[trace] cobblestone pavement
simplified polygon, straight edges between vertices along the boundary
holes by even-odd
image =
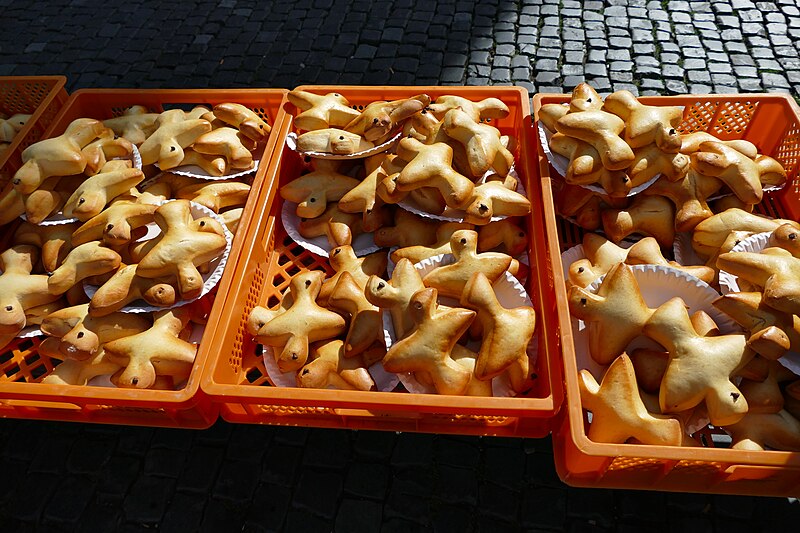
[[[760,2],[733,0],[707,2],[579,1],[285,1],[129,2],[24,2],[0,0],[0,75],[66,74],[70,91],[86,87],[292,87],[299,84],[520,84],[532,91],[564,91],[585,79],[603,92],[624,88],[643,94],[661,94],[781,90],[800,95],[800,12],[795,0]],[[800,506],[778,499],[573,489],[561,484],[553,470],[551,441],[235,426],[222,422],[204,432],[0,420],[0,530],[5,531],[241,531],[578,531],[714,531],[795,530]]]

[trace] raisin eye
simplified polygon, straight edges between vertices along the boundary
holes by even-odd
[[[672,127],[669,131],[669,135],[674,135],[676,134],[676,130],[673,128]]]
[[[585,306],[587,303],[587,299],[585,298],[581,298],[580,303]]]
[[[466,244],[467,242],[466,238],[462,238],[461,240],[460,238],[460,243],[462,244]]]
[[[518,235],[519,237],[524,238],[525,236],[526,235],[522,232],[519,232]]]
[[[296,360],[298,359],[298,355],[295,353],[293,353],[291,358],[293,359],[291,360]]]
[[[378,118],[374,118],[373,120],[373,124],[377,124],[379,123],[379,119]]]
[[[377,287],[380,290],[384,288],[385,286],[386,285],[382,282],[380,282]]]
[[[9,305],[10,306],[6,306],[6,310],[8,311],[12,311],[13,310],[13,306]]]
[[[344,140],[344,136],[340,136],[339,139],[340,140]]]
[[[579,267],[578,271],[579,273],[583,273],[585,269],[583,268],[585,267]]]
[[[176,151],[176,149],[173,145],[171,148],[170,146],[170,151],[172,152]]]
[[[108,224],[106,228],[109,231],[113,229],[114,227],[114,225],[112,224]]]
[[[591,97],[586,99],[587,103],[591,103],[592,102],[592,98]]]
[[[203,221],[202,220],[199,224],[200,227],[204,227],[205,226],[205,222]]]
[[[312,198],[314,197],[310,198],[309,202],[311,203],[315,203],[316,202],[316,198]]]
[[[80,339],[84,337],[84,332],[80,332],[77,334],[77,338]]]
[[[796,240],[798,234],[792,233],[788,235],[788,239],[791,240]]]
[[[137,378],[132,378],[131,383],[133,385],[137,385],[139,381],[139,379]]]
[[[310,280],[306,280],[305,283],[305,287],[309,287],[311,285],[311,281]]]
[[[85,203],[85,198],[80,198],[78,202],[78,204],[82,204]]]
[[[307,369],[303,369],[302,374],[303,375],[305,375],[309,374],[310,371]]]
[[[422,309],[422,305],[421,302],[415,302],[414,305],[415,308],[418,309]]]

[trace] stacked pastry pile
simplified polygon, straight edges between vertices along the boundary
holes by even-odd
[[[659,227],[651,226],[648,233],[666,247],[674,239],[665,220],[673,218],[675,231],[690,231],[702,220],[731,206],[751,211],[762,200],[764,187],[776,188],[786,183],[786,172],[775,159],[759,153],[756,146],[745,140],[722,141],[705,132],[679,133],[682,116],[681,107],[659,107],[640,104],[628,91],[617,91],[604,100],[589,86],[581,83],[574,91],[569,107],[556,104],[545,104],[539,113],[542,124],[556,133],[550,139],[551,150],[568,158],[568,165],[557,201],[557,208],[562,216],[572,218],[583,228],[593,231],[602,228],[614,240],[624,239],[631,231],[632,220],[648,214],[651,222],[661,221]],[[631,195],[631,189],[652,181],[657,176],[639,195]],[[604,192],[586,186],[599,184]]]
[[[172,388],[186,381],[194,361],[197,345],[187,342],[192,323],[203,324],[213,295],[186,306],[211,290],[218,280],[251,186],[238,180],[206,180],[157,171],[154,162],[163,168],[203,159],[225,172],[229,165],[252,166],[253,162],[238,163],[223,141],[210,150],[226,155],[212,159],[184,148],[202,146],[203,131],[233,130],[235,136],[253,133],[252,146],[264,139],[261,125],[245,126],[253,121],[249,110],[234,118],[225,111],[243,106],[223,103],[212,111],[198,107],[189,114],[179,110],[150,115],[139,105],[104,123],[93,119],[74,120],[63,135],[36,143],[23,152],[25,163],[15,176],[1,201],[14,218],[27,210],[29,218],[14,229],[10,248],[0,255],[2,310],[0,318],[0,347],[6,347],[16,336],[34,334],[23,329],[38,326],[47,337],[38,345],[39,353],[63,361],[43,382],[84,385],[94,377],[108,374],[118,387]],[[144,168],[132,168],[133,144],[139,144]],[[212,130],[213,114],[239,126],[239,131],[224,125]],[[77,222],[42,220],[57,209]],[[156,175],[143,185],[144,175]]]
[[[351,138],[350,149],[380,144],[403,132],[395,151],[344,160],[311,159],[312,171],[285,184],[279,192],[284,200],[295,203],[302,237],[327,236],[331,248],[328,261],[334,275],[327,278],[323,271],[302,272],[293,277],[281,301],[272,311],[258,306],[249,314],[248,329],[258,342],[271,347],[280,372],[296,372],[296,385],[303,387],[373,390],[377,387],[367,368],[380,361],[384,370],[409,375],[441,394],[492,395],[491,379],[506,374],[515,393],[530,389],[528,347],[535,328],[535,311],[527,305],[508,310],[499,304],[493,284],[511,283],[512,274],[523,275],[520,263],[513,257],[527,250],[527,236],[514,217],[529,213],[529,200],[513,190],[516,180],[509,175],[514,161],[498,130],[484,121],[508,115],[508,109],[497,98],[474,102],[455,96],[441,96],[433,104],[425,94],[399,101],[370,103],[359,114],[340,94],[317,95],[293,90],[288,97],[300,110],[295,122],[302,133],[297,140],[298,151],[341,152],[344,141]],[[362,233],[371,233],[377,247],[395,247],[358,258],[351,239]],[[454,261],[421,275],[414,265],[428,258],[438,265],[442,254],[453,254]],[[394,334],[387,352],[382,313],[390,315]],[[441,215],[447,209],[462,211],[458,220],[438,220],[428,215]],[[412,197],[419,216],[400,206]],[[390,254],[394,268],[389,278],[385,275]],[[440,306],[441,298],[450,298],[451,307]],[[465,347],[470,339],[475,350]]]
[[[26,114],[15,114],[10,116],[0,113],[0,157],[7,151],[10,144],[25,125],[32,115]]]
[[[591,216],[595,220],[586,229],[604,228],[605,236],[586,232],[582,246],[582,258],[568,264],[569,305],[572,315],[587,325],[574,333],[585,341],[590,362],[582,361],[579,382],[583,407],[593,414],[587,435],[594,441],[615,443],[634,442],[658,445],[707,445],[698,438],[707,422],[728,432],[736,449],[800,450],[800,379],[787,355],[800,349],[800,250],[795,243],[800,233],[800,222],[768,218],[751,212],[764,196],[762,186],[784,183],[787,174],[776,160],[758,154],[755,146],[744,140],[719,142],[703,132],[680,135],[678,125],[665,114],[651,130],[661,132],[654,139],[670,138],[690,158],[685,175],[675,181],[666,172],[626,208],[605,207]],[[712,296],[709,306],[689,314],[687,302],[673,294],[713,294],[721,270],[738,277],[746,291]],[[767,247],[759,253],[730,250],[751,235],[772,231]],[[684,264],[670,260],[676,233],[686,245],[677,247]],[[647,293],[659,293],[658,302],[649,306],[638,280],[650,284]],[[646,269],[664,274],[660,282],[642,274],[644,268],[630,265],[657,265]],[[733,193],[710,205],[707,199],[725,188]],[[647,236],[627,247],[617,246],[629,235]],[[709,314],[732,319],[730,327],[716,323]],[[605,133],[606,144],[617,143]],[[622,128],[615,135],[621,141]],[[573,250],[564,255],[575,257]]]

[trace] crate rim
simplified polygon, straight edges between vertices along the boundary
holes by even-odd
[[[551,257],[557,303],[558,322],[569,326],[560,328],[563,368],[563,376],[566,392],[560,422],[554,430],[554,436],[566,427],[568,436],[584,455],[607,459],[627,458],[634,459],[641,458],[675,462],[686,461],[696,461],[710,463],[724,463],[730,465],[800,467],[800,452],[766,450],[756,451],[721,448],[646,445],[642,444],[611,444],[591,441],[586,434],[578,384],[578,371],[569,311],[560,250],[556,241]],[[800,119],[800,107],[790,94],[742,93],[744,94],[654,96],[646,97],[648,103],[684,101],[688,99],[719,101],[765,99],[787,102]],[[533,119],[538,120],[539,111],[545,100],[569,101],[570,94],[544,93],[533,96]],[[549,176],[549,163],[539,149],[540,168],[544,168],[547,174],[542,177],[543,186],[552,194],[552,180]],[[552,204],[546,220],[547,224],[557,224],[558,217]],[[558,472],[563,481],[569,482],[568,472],[561,472],[563,465],[559,465]]]
[[[409,406],[424,406],[426,411],[453,415],[466,414],[481,416],[516,416],[529,419],[548,418],[550,427],[564,404],[563,384],[553,379],[553,373],[562,371],[553,354],[550,358],[550,379],[548,396],[540,398],[516,397],[477,398],[464,396],[368,391],[351,391],[287,387],[259,386],[243,383],[238,384],[218,383],[214,381],[214,373],[218,364],[224,364],[224,358],[220,356],[206,365],[202,378],[201,387],[214,403],[225,404],[235,402],[247,405],[259,405],[264,404],[286,406],[319,407],[336,396],[336,406],[328,406],[334,409],[370,409],[381,412],[408,410]],[[514,85],[482,86],[360,86],[338,85],[301,85],[295,89],[320,92],[333,90],[342,92],[346,96],[352,92],[368,96],[377,90],[402,95],[410,95],[435,89],[439,92],[457,94],[461,91],[472,94],[496,89],[499,98],[504,93],[508,96],[519,95],[521,130],[526,137],[518,142],[531,144],[534,140],[529,137],[532,117],[528,89]],[[526,169],[532,181],[540,179],[535,152],[529,152]],[[271,160],[267,172],[277,183],[279,166],[283,156],[282,149]],[[287,111],[284,122],[286,134],[290,131],[294,116]],[[269,213],[265,208],[263,215],[264,224],[268,223]],[[557,351],[559,347],[548,344],[549,351]],[[387,400],[394,398],[398,400],[387,405]],[[286,96],[285,104],[291,104]],[[469,413],[458,412],[469,409]],[[218,345],[216,336],[213,343]],[[549,357],[543,353],[539,357]],[[547,285],[542,281],[542,288]],[[215,330],[215,335],[222,334]]]
[[[212,331],[207,327],[199,344],[196,358],[185,387],[179,390],[132,389],[19,382],[0,382],[0,405],[7,401],[24,401],[73,404],[87,406],[109,403],[116,407],[125,407],[181,409],[190,409],[200,404],[205,395],[200,385],[202,374],[209,356],[208,348],[213,338]],[[86,88],[72,93],[44,133],[43,138],[52,137],[53,130],[77,99],[96,94],[123,96],[141,94],[160,96],[173,96],[197,94],[217,94],[222,102],[229,94],[234,101],[236,95],[265,93],[280,97],[280,101],[274,109],[273,130],[281,131],[285,114],[283,107],[288,90],[280,88],[224,89],[120,89]],[[259,172],[263,177],[273,158],[278,135],[270,135],[265,143],[264,156],[254,178],[254,183],[260,183],[258,190],[251,190],[251,199],[240,220],[243,228],[247,227],[256,209],[255,201],[263,185],[263,179],[258,181]],[[215,301],[208,318],[208,324],[215,324],[223,308],[234,269],[226,267],[225,272],[217,286]],[[244,242],[244,231],[241,238],[235,239],[230,256],[238,255]],[[214,405],[213,419],[211,423],[218,418],[218,410]],[[48,387],[46,391],[42,391],[41,385]]]

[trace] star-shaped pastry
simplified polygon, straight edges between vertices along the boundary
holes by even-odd
[[[435,232],[435,240],[433,244],[427,245],[422,244],[403,247],[396,250],[391,253],[391,260],[396,263],[402,258],[406,258],[415,264],[427,258],[447,253],[451,253],[450,241],[453,234],[457,231],[467,229],[472,229],[473,225],[464,223],[454,222],[447,222],[438,226]]]
[[[176,290],[170,282],[175,278],[164,277],[151,279],[136,275],[138,264],[122,265],[109,280],[100,286],[92,297],[89,304],[91,316],[103,316],[121,309],[130,303],[140,299],[151,305],[163,307],[173,305],[177,299]]]
[[[395,130],[408,118],[426,108],[430,103],[430,97],[424,94],[413,97],[389,102],[383,101],[372,102],[354,119],[343,128],[347,131],[361,135],[369,141],[379,145],[387,141]]]
[[[641,333],[654,311],[645,304],[636,279],[630,267],[620,262],[610,270],[595,294],[577,286],[571,286],[568,295],[570,312],[577,318],[583,320],[587,323],[590,356],[600,364],[608,364],[625,351],[628,344]]]
[[[359,286],[350,272],[342,271],[335,285],[327,300],[327,307],[350,314],[350,324],[344,346],[345,357],[351,357],[359,354],[383,338],[382,321],[380,310],[366,299],[364,286]]]
[[[713,282],[716,276],[716,272],[713,268],[701,265],[689,265],[685,266],[673,261],[667,260],[661,252],[661,248],[656,240],[651,237],[645,237],[637,242],[627,250],[627,256],[624,260],[626,264],[635,265],[648,264],[666,266],[679,270],[695,277],[709,284]]]
[[[628,254],[628,250],[618,246],[601,235],[587,232],[583,236],[582,245],[585,258],[573,262],[568,269],[569,281],[576,286],[585,287],[601,276],[605,275],[612,267],[626,259]]]
[[[499,251],[515,257],[525,252],[528,244],[528,237],[526,231],[518,225],[515,219],[509,218],[493,222],[478,228],[478,252],[493,251]]]
[[[800,259],[796,258],[789,252],[781,248],[773,247],[764,249],[761,253],[745,252],[730,252],[719,255],[716,262],[718,268],[737,276],[759,287],[763,287],[764,303],[778,310],[794,314],[800,314]]]
[[[336,273],[323,283],[318,299],[321,305],[326,305],[333,290],[343,273],[349,272],[357,285],[363,290],[368,280],[370,275],[382,275],[386,269],[388,258],[385,251],[380,251],[358,258],[350,245],[342,245],[331,250],[329,256],[329,264]]]
[[[108,171],[104,168],[101,172],[84,181],[69,197],[63,208],[64,216],[74,216],[82,221],[86,221],[102,212],[106,205],[118,196],[127,193],[144,179],[144,175],[141,170],[134,168],[127,168]]]
[[[634,187],[647,182],[657,174],[661,174],[670,181],[677,181],[684,177],[690,168],[690,160],[687,155],[679,153],[670,153],[662,151],[657,145],[653,144],[634,150],[635,159],[628,170],[628,174]]]
[[[747,402],[737,387],[730,381],[756,354],[747,346],[745,336],[741,334],[722,335],[714,337],[704,337],[698,334],[691,323],[684,301],[679,298],[674,298],[658,307],[644,327],[644,334],[668,349],[670,360],[661,385],[659,397],[662,413],[672,413],[690,409],[705,401],[711,423],[718,426],[736,423],[748,411]]]
[[[475,368],[475,376],[482,380],[489,380],[505,371],[512,365],[516,365],[519,371],[513,375],[525,378],[521,380],[512,380],[512,388],[517,392],[521,392],[527,380],[529,369],[529,360],[526,349],[535,331],[536,321],[536,311],[530,306],[521,306],[508,310],[498,301],[489,279],[481,272],[476,272],[470,279],[464,289],[460,299],[460,304],[475,311],[482,327],[483,336]]]
[[[707,142],[719,142],[742,153],[751,159],[755,159],[758,154],[758,148],[752,143],[742,139],[736,139],[723,141],[705,131],[699,131],[681,135],[681,145],[680,152],[684,154],[691,154],[698,151],[702,143]]]
[[[151,324],[150,319],[144,315],[119,313],[114,313],[99,317],[89,315],[89,304],[83,304],[58,310],[44,318],[41,325],[41,329],[45,334],[60,337],[59,351],[68,358],[76,360],[86,360],[92,358],[104,344],[113,340],[143,332],[149,328]]]
[[[340,210],[350,213],[362,213],[362,223],[366,231],[374,231],[381,227],[374,224],[378,220],[383,221],[383,216],[377,212],[383,210],[384,202],[377,194],[377,184],[389,175],[400,171],[401,167],[395,166],[393,162],[396,156],[392,154],[380,154],[366,159],[365,163],[366,177],[340,197],[338,204]]]
[[[166,170],[178,166],[184,158],[184,149],[190,146],[200,136],[211,131],[211,126],[208,121],[201,119],[186,119],[186,115],[181,109],[173,109],[162,113],[156,121],[156,129],[141,145],[139,149],[143,165],[158,163],[160,170]]]
[[[333,338],[346,330],[345,319],[339,314],[319,306],[316,302],[325,274],[321,271],[308,271],[295,275],[290,282],[291,306],[260,327],[255,337],[259,343],[281,349],[280,353],[276,352],[276,359],[281,372],[295,371],[304,366],[308,358],[309,343]]]
[[[177,190],[175,197],[179,199],[186,199],[204,206],[216,213],[228,207],[240,206],[244,206],[251,190],[251,186],[237,180],[214,180],[212,181],[188,186]]]
[[[685,232],[692,231],[701,221],[710,217],[714,214],[707,204],[707,200],[721,189],[723,184],[720,180],[700,174],[691,168],[683,179],[676,181],[671,181],[666,175],[662,176],[653,184],[645,190],[642,194],[664,196],[673,202],[676,208],[675,219],[675,229],[679,232]]]
[[[677,130],[683,118],[683,108],[679,106],[650,106],[642,104],[629,90],[619,90],[605,98],[603,109],[621,117],[625,122],[625,139],[632,148],[637,148],[654,143],[663,151],[671,153],[677,153],[681,146],[681,135]]]
[[[58,268],[48,276],[48,287],[52,295],[60,295],[65,293],[80,281],[89,277],[112,272],[120,266],[121,256],[111,249],[103,246],[98,241],[90,241],[72,249]]]
[[[343,127],[359,116],[359,112],[351,107],[347,99],[339,93],[329,93],[325,95],[320,95],[300,90],[293,90],[287,94],[289,101],[302,111],[294,119],[294,123],[299,130],[308,131],[337,127]]]
[[[630,166],[634,159],[633,149],[620,136],[625,128],[625,122],[616,115],[600,110],[588,110],[568,113],[556,121],[556,128],[559,133],[584,141],[593,146],[600,156],[604,167],[609,170],[623,170]]]
[[[36,190],[49,176],[67,176],[81,174],[85,169],[87,162],[86,157],[81,150],[107,130],[101,122],[93,119],[81,118],[70,123],[67,127],[65,133],[57,137],[42,140],[27,147],[22,154],[23,164],[14,175],[12,182],[15,190],[21,194],[29,194]]]
[[[777,174],[774,178],[769,176],[765,179],[780,181],[779,175],[785,176],[785,170],[774,160],[769,161],[765,160],[759,165],[754,160],[735,149],[718,142],[705,142],[699,145],[699,151],[691,155],[692,166],[699,172],[706,175],[719,178],[730,188],[739,199],[748,204],[755,204],[760,202],[763,196],[762,181],[762,173],[769,174]]]
[[[132,388],[149,388],[155,383],[157,374],[179,378],[189,377],[198,347],[181,339],[179,336],[191,317],[185,308],[176,308],[155,313],[152,327],[141,333],[112,341],[104,345],[106,360],[122,367],[119,373],[112,378],[119,387]]]
[[[784,355],[787,350],[800,351],[800,318],[795,315],[775,310],[764,302],[763,294],[757,292],[737,292],[724,295],[713,302],[714,306],[724,312],[732,318],[750,334],[748,342],[754,350],[763,356],[772,359],[776,359]]]
[[[289,182],[280,188],[279,193],[283,199],[298,204],[296,211],[297,216],[307,218],[313,218],[323,215],[329,203],[338,201],[346,194],[359,185],[360,181],[338,172],[339,163],[325,160],[314,160],[314,170]],[[348,212],[360,212],[362,211],[342,210]]]
[[[530,212],[530,201],[523,195],[509,188],[501,181],[489,181],[475,187],[472,201],[466,208],[465,222],[481,225],[488,224],[493,216],[524,216]]]
[[[470,230],[460,230],[453,233],[450,239],[451,252],[455,258],[455,262],[447,265],[437,267],[424,276],[423,281],[426,286],[437,289],[441,295],[460,299],[465,286],[475,272],[482,272],[488,279],[491,284],[495,283],[512,265],[513,258],[505,254],[491,252],[477,253],[477,232]]]
[[[471,180],[455,171],[452,166],[453,150],[450,146],[444,143],[437,143],[430,145],[425,145],[413,138],[403,138],[398,145],[397,153],[400,158],[408,163],[397,176],[387,176],[384,181],[389,180],[393,182],[396,189],[401,192],[407,192],[424,187],[432,187],[438,189],[445,201],[447,206],[454,208],[463,208],[470,200],[475,186]]]
[[[133,106],[124,111],[122,115],[111,119],[104,120],[103,125],[108,128],[112,129],[117,136],[122,137],[137,145],[143,143],[150,134],[154,131],[156,127],[155,123],[159,116],[157,113],[148,113],[146,108],[139,106]]]
[[[314,218],[301,218],[298,227],[298,232],[302,237],[311,238],[326,236],[331,246],[337,246],[351,243],[353,236],[364,232],[361,222],[361,218],[356,214],[342,212],[336,203],[330,203],[322,215]]]
[[[800,258],[800,230],[791,224],[783,224],[773,231],[769,238],[768,245],[770,247],[779,247],[788,251],[796,258]]]
[[[136,228],[141,227],[153,221],[157,206],[130,201],[119,201],[113,203],[96,216],[88,220],[72,233],[72,245],[77,246],[95,240],[101,240],[109,245],[118,246],[130,242],[132,236],[131,232]]]
[[[310,359],[312,360],[297,372],[296,381],[298,387],[327,389],[332,388],[343,390],[370,390],[376,385],[360,357],[352,357],[346,356],[344,343],[339,338],[318,343],[311,348]]]
[[[579,383],[582,406],[593,414],[587,437],[594,442],[615,443],[624,443],[632,438],[643,444],[680,446],[683,430],[679,420],[671,417],[650,414],[645,407],[638,389],[633,366],[628,355],[623,353],[612,362],[599,385],[589,371],[581,370],[579,374]]]
[[[599,154],[593,146],[583,141],[556,132],[549,141],[549,146],[553,152],[570,160],[564,177],[567,183],[577,185],[587,185],[597,182],[601,173],[604,169]]]
[[[8,342],[26,326],[25,310],[56,301],[60,295],[49,293],[48,276],[31,274],[33,266],[38,258],[38,251],[35,247],[28,245],[18,245],[7,249],[0,256],[0,303],[0,335],[9,335]]]
[[[266,140],[271,130],[271,126],[256,113],[247,107],[236,103],[222,103],[214,106],[214,116],[221,121],[231,125],[238,129],[241,133],[253,141],[258,143]]]
[[[465,112],[459,108],[448,111],[443,120],[443,128],[448,135],[462,144],[466,148],[468,164],[473,177],[479,177],[491,169],[501,176],[506,177],[515,160],[512,153],[502,144],[499,130],[487,124],[476,122]]]
[[[489,118],[494,119],[505,118],[510,112],[508,108],[503,102],[496,98],[489,98],[476,102],[467,99],[459,96],[451,95],[442,95],[437,98],[435,102],[429,106],[431,114],[441,121],[445,114],[452,109],[459,108],[465,112],[476,122]]]
[[[739,450],[759,451],[767,449],[789,451],[800,451],[800,422],[785,410],[781,410],[777,413],[771,414],[747,413],[742,420],[735,424],[729,425],[724,428],[732,436],[732,448]]]
[[[748,413],[778,413],[784,406],[784,397],[781,387],[783,383],[798,379],[797,375],[777,361],[769,361],[769,370],[766,378],[761,381],[743,379],[738,386],[748,402]]]
[[[28,244],[36,246],[41,249],[41,258],[44,269],[49,272],[54,271],[73,247],[81,243],[75,243],[72,234],[78,227],[79,223],[62,224],[39,226],[23,221],[14,233],[13,244]]]
[[[411,312],[416,326],[408,336],[398,341],[389,348],[383,361],[384,368],[390,372],[423,372],[429,375],[438,394],[462,395],[470,382],[472,373],[451,358],[451,354],[458,340],[466,331],[476,315],[474,311],[458,308],[442,310],[437,306],[437,290],[429,288],[418,292],[411,299]]]
[[[632,234],[640,234],[655,237],[661,247],[668,248],[673,245],[675,236],[675,212],[673,204],[667,199],[661,196],[650,196],[641,194],[635,196],[632,203],[629,207],[620,209],[607,209],[601,213],[604,231],[613,242],[618,243]]]
[[[222,127],[200,135],[192,144],[192,149],[198,153],[210,156],[224,156],[232,169],[248,169],[253,168],[254,163],[251,151],[256,148],[256,142],[241,134],[236,128]]]
[[[375,244],[382,247],[405,247],[417,245],[431,245],[437,240],[436,231],[440,224],[439,221],[425,218],[402,209],[397,209],[394,214],[393,225],[386,225],[376,230],[374,234]]]
[[[178,288],[182,298],[189,299],[198,295],[201,291],[204,281],[196,267],[206,263],[221,255],[227,246],[221,225],[206,224],[201,228],[195,228],[188,200],[175,200],[162,205],[155,211],[155,220],[162,232],[160,240],[139,261],[136,273],[140,277],[157,278],[169,275],[176,275],[178,279]]]
[[[403,257],[396,264],[390,280],[386,281],[375,275],[370,276],[365,288],[365,297],[373,304],[383,309],[389,309],[395,332],[396,338],[401,339],[412,329],[414,324],[409,307],[412,296],[425,288],[421,277],[411,261]]]
[[[297,139],[297,150],[301,152],[314,152],[343,155],[352,154],[365,151],[374,147],[373,143],[368,141],[360,135],[336,128],[329,128],[325,129],[317,130],[307,132],[301,135]]]

